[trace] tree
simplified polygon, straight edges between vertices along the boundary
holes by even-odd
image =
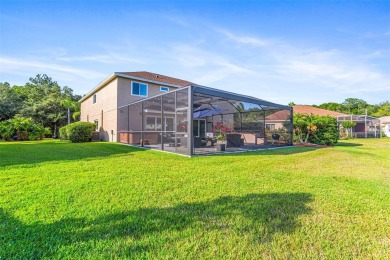
[[[328,102],[330,103],[324,103],[318,106],[315,106],[324,109],[325,109],[338,112],[347,113],[348,113],[347,108],[342,104],[337,103],[333,102]]]
[[[50,77],[45,74],[37,74],[34,78],[30,78],[28,83],[23,86],[15,86],[11,87],[9,83],[0,83],[0,121],[4,120],[11,119],[18,115],[22,116],[26,118],[31,118],[34,122],[44,126],[53,129],[53,134],[57,135],[57,129],[68,122],[69,124],[71,117],[71,111],[76,112],[80,110],[77,102],[81,97],[81,96],[73,94],[73,90],[66,86],[62,88]]]
[[[79,106],[77,102],[72,100],[68,98],[66,99],[61,100],[60,104],[66,108],[67,108],[68,120],[68,124],[70,124],[71,118],[71,110],[76,111],[78,110]]]
[[[292,107],[296,105],[293,101],[289,103],[288,102],[288,106]]]
[[[366,109],[368,105],[367,102],[361,99],[353,98],[347,98],[342,104],[348,109],[348,113],[350,114],[354,114],[358,115],[361,114],[365,114],[365,109]]]
[[[5,82],[6,83],[0,83],[0,121],[9,119],[14,117],[18,112],[22,106],[23,100],[23,96],[19,94],[17,90],[17,86],[11,87],[9,83]]]
[[[294,138],[298,139],[302,144],[307,142],[314,143],[324,145],[333,145],[337,143],[339,134],[338,135],[337,121],[335,118],[328,116],[319,116],[303,114],[295,114],[294,117]]]
[[[30,78],[30,82],[25,85],[24,87],[27,93],[27,96],[20,111],[20,114],[26,117],[31,117],[36,122],[38,122],[53,129],[53,135],[57,135],[57,129],[63,125],[65,125],[67,121],[70,122],[70,114],[71,110],[75,111],[79,110],[76,100],[80,97],[73,95],[73,89],[66,87],[61,88],[58,83],[48,76],[44,74],[42,75],[38,74],[35,78]]]
[[[375,106],[377,107],[376,111],[372,113],[372,116],[376,117],[380,118],[378,117],[390,116],[390,103],[389,101],[385,101]]]
[[[312,114],[309,115],[305,114],[296,114],[293,119],[294,121],[294,132],[298,139],[301,143],[306,143],[308,140],[311,134],[312,134],[317,130],[317,126],[315,124],[315,120],[314,122],[315,116]]]
[[[77,111],[73,113],[72,117],[74,121],[79,121],[79,119],[81,112],[79,111]]]
[[[355,125],[356,127],[356,123],[351,121],[343,121],[341,124],[345,130],[347,137],[349,137],[349,133],[352,133],[352,129]]]

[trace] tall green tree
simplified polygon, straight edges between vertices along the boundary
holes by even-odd
[[[377,105],[377,107],[376,111],[372,113],[372,116],[376,117],[380,118],[378,117],[390,116],[390,101],[386,101]]]
[[[348,113],[347,108],[342,104],[337,103],[333,102],[328,102],[330,103],[324,103],[318,106],[315,106],[320,108],[329,110],[344,113]]]
[[[5,82],[6,83],[0,83],[0,121],[5,120],[7,120],[13,118],[18,112],[21,109],[24,98],[24,97],[19,90],[17,86],[11,87],[9,83]]]
[[[71,120],[71,111],[76,112],[79,110],[79,106],[77,102],[72,100],[68,98],[61,100],[60,104],[66,108],[67,110],[68,123],[66,124],[70,124]]]
[[[357,115],[361,114],[365,114],[365,110],[368,106],[367,102],[361,99],[353,98],[348,98],[342,103],[347,109],[349,114],[357,114]]]

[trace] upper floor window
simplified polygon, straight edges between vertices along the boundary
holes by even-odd
[[[169,87],[160,86],[160,91],[165,92],[169,92]]]
[[[147,97],[148,95],[148,85],[146,84],[141,83],[137,82],[132,82],[131,85],[131,94],[137,96],[142,96]]]
[[[93,97],[93,104],[97,103],[96,102],[96,94],[94,94]]]

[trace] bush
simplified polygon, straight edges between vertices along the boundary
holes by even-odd
[[[328,145],[332,146],[338,142],[339,137],[339,133],[336,119],[332,117],[328,116],[318,116],[312,115],[298,114],[294,116],[294,140],[298,140],[301,142],[307,142],[323,145]]]
[[[34,123],[31,118],[26,118],[18,116],[13,118],[2,122],[0,122],[0,137],[9,142],[11,139],[22,141],[27,140],[41,140],[44,136],[46,129],[42,125]]]
[[[64,126],[60,128],[59,127],[59,131],[60,139],[63,140],[67,140],[69,139],[67,131],[68,131],[68,125]]]
[[[91,141],[92,135],[96,128],[96,124],[87,122],[75,122],[77,123],[73,123],[66,126],[66,135],[68,139],[72,142],[86,142]]]
[[[332,146],[338,142],[339,136],[339,132],[336,118],[335,118],[328,116],[316,116],[314,122],[317,127],[317,129],[312,136],[309,137],[309,142],[316,143],[314,144],[327,145]]]

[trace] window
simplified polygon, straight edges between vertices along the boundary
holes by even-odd
[[[165,131],[174,131],[174,118],[165,118]]]
[[[275,130],[275,124],[266,124],[266,130],[273,131],[271,130]]]
[[[93,104],[97,103],[96,102],[96,94],[94,94],[93,97]]]
[[[166,87],[160,86],[160,91],[165,92],[169,92],[169,87]]]
[[[148,85],[146,84],[141,83],[137,82],[132,82],[131,85],[131,94],[135,96],[142,96],[147,97],[148,95]]]
[[[147,117],[146,120],[146,130],[161,130],[161,117]]]
[[[96,119],[95,118],[94,122],[96,126],[96,130],[95,128],[96,131],[99,129],[98,120]]]

